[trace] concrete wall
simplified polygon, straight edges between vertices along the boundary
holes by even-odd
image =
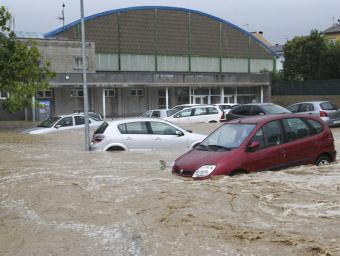
[[[34,40],[37,44],[37,47],[42,56],[44,61],[47,61],[51,63],[50,70],[57,73],[81,73],[82,69],[76,67],[75,62],[75,58],[81,58],[82,55],[81,50],[81,43],[77,41],[51,40],[36,39]],[[93,42],[86,42],[86,50],[88,65],[88,72],[93,74],[96,70],[96,66],[95,43]],[[22,42],[27,40],[21,39]]]

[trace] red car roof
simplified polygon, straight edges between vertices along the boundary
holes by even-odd
[[[233,123],[252,124],[257,124],[263,121],[272,121],[281,119],[285,118],[304,117],[309,117],[313,118],[314,116],[307,114],[278,114],[274,115],[261,115],[253,116],[237,119],[232,120],[227,123]]]

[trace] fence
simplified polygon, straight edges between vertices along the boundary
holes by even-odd
[[[274,82],[272,85],[272,96],[297,95],[340,95],[340,80],[323,80],[321,81],[314,81],[292,82]]]

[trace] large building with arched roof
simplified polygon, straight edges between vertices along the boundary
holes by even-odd
[[[90,16],[85,18],[87,49],[87,63],[90,109],[109,117],[137,115],[148,109],[166,108],[185,103],[241,103],[270,101],[270,72],[275,69],[275,53],[265,44],[249,33],[232,23],[208,14],[193,10],[173,7],[149,6],[127,8],[108,11]],[[65,26],[45,34],[43,39],[35,39],[44,59],[49,61],[56,76],[50,83],[53,93],[38,92],[37,99],[51,99],[52,113],[63,113],[82,109],[82,65],[80,43],[81,36],[80,19]]]

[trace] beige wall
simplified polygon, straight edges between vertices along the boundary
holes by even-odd
[[[81,73],[83,69],[75,67],[75,58],[79,58],[82,57],[81,44],[79,41],[48,40],[44,39],[34,39],[37,47],[44,60],[44,61],[48,61],[51,65],[50,67],[51,71],[58,73]],[[88,73],[94,73],[96,70],[95,42],[86,42],[86,52],[88,64]],[[25,39],[21,39],[21,41],[28,41]]]
[[[299,96],[295,95],[292,95],[288,96],[271,96],[271,100],[272,102],[286,107],[290,105],[295,103],[304,101],[321,100],[327,100],[331,101],[337,105],[338,106],[340,106],[340,96],[338,95],[325,95],[321,96],[315,95],[307,95]]]
[[[337,39],[335,40],[340,41],[340,33],[336,33],[332,34],[327,34],[326,37],[330,39]]]

